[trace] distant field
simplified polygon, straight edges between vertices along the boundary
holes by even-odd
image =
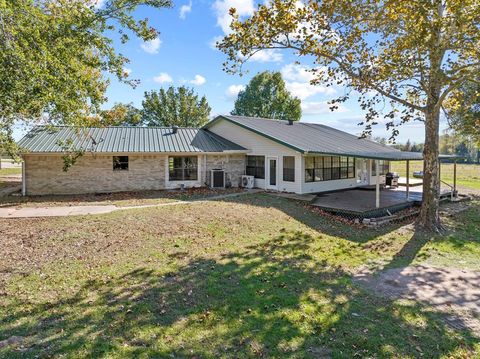
[[[457,185],[468,188],[475,189],[480,189],[480,165],[472,164],[457,164]],[[441,179],[449,184],[453,184],[453,171],[454,165],[451,163],[442,163],[441,168]],[[406,164],[405,160],[400,162],[392,162],[392,171],[397,172],[402,176],[406,176]],[[410,177],[414,177],[412,175],[413,171],[421,171],[423,168],[423,161],[410,161]]]
[[[4,168],[0,169],[0,176],[21,175],[20,174],[22,173],[22,169],[17,167],[18,168]]]

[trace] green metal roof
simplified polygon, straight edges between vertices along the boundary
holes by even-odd
[[[207,129],[215,123],[223,120],[232,123],[292,149],[304,154],[319,154],[367,158],[385,160],[421,160],[423,157],[422,153],[400,151],[391,147],[366,139],[362,139],[357,136],[348,133],[334,128],[319,124],[302,122],[294,122],[290,126],[287,121],[250,117],[227,115],[220,115],[203,127]]]
[[[75,149],[101,153],[132,153],[179,152],[209,152],[214,153],[234,151],[246,152],[246,149],[223,138],[205,129],[191,128],[179,128],[175,131],[171,128],[147,127],[114,127],[90,128],[62,126],[37,126],[19,141],[19,146],[32,153],[52,153],[63,152],[58,141],[71,139]]]

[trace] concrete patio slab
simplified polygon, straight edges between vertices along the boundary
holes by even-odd
[[[69,206],[47,207],[34,207],[12,208],[0,208],[0,218],[25,218],[48,217],[52,217],[71,216],[78,215],[99,214],[112,212],[118,209],[118,207],[111,205],[101,205],[99,206]]]

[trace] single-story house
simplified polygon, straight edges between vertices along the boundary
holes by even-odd
[[[201,128],[113,127],[98,128],[50,127],[38,126],[31,130],[18,144],[26,150],[23,156],[23,194],[30,195],[94,193],[121,191],[169,189],[184,187],[209,186],[220,177],[220,185],[240,186],[246,174],[254,187],[270,190],[302,194],[324,192],[380,184],[384,181],[384,176],[389,170],[389,161],[422,159],[422,154],[405,152],[320,124],[225,115],[220,115]],[[84,149],[84,153],[66,173],[62,169],[64,152],[58,141],[69,139],[73,148]]]

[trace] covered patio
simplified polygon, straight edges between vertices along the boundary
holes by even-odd
[[[375,162],[377,170],[380,168],[380,161],[405,161],[406,165],[406,176],[402,177],[398,187],[394,188],[385,186],[381,178],[380,171],[376,170],[375,180],[373,185],[327,193],[318,194],[311,204],[327,211],[338,214],[343,214],[362,218],[375,217],[387,215],[403,209],[421,204],[423,197],[422,179],[414,179],[410,178],[411,173],[410,168],[410,162],[423,160],[423,153],[409,152],[399,152],[395,153],[384,153],[367,156],[364,156]],[[439,155],[440,165],[439,171],[441,174],[441,165],[442,159],[453,159],[454,167],[454,173],[453,184],[451,184],[441,181],[441,187],[443,186],[440,197],[453,199],[457,196],[456,175],[456,162],[458,157],[446,155]]]
[[[378,208],[376,201],[376,190],[369,188],[359,188],[357,189],[346,190],[316,195],[316,199],[311,202],[312,205],[320,208],[325,211],[342,215],[347,215],[360,218],[367,218],[388,215],[388,212],[392,213],[400,210],[420,204],[422,200],[422,192],[417,190],[409,192],[409,198],[406,197],[405,188],[389,189],[380,189],[380,202]]]

